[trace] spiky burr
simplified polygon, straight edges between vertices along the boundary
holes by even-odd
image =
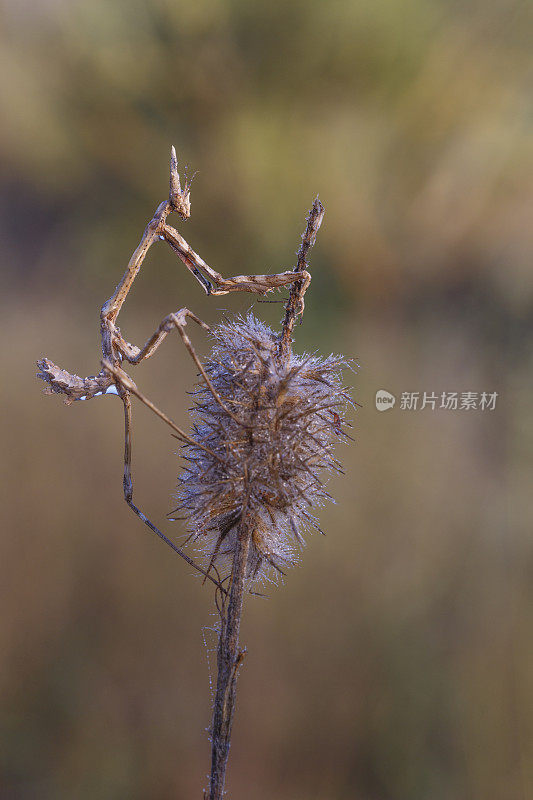
[[[298,561],[305,533],[310,527],[320,530],[313,511],[332,499],[323,480],[327,473],[343,471],[334,454],[335,445],[347,436],[342,424],[350,398],[342,384],[342,370],[347,364],[341,356],[321,357],[314,355],[280,357],[278,335],[250,314],[218,326],[213,332],[214,346],[203,366],[210,379],[211,389],[202,381],[194,391],[194,430],[190,437],[202,446],[185,445],[182,452],[186,465],[180,476],[177,493],[179,513],[185,517],[192,541],[204,556],[207,566],[222,575],[230,570],[238,544],[240,523],[245,508],[251,530],[245,577],[248,582],[276,577]]]

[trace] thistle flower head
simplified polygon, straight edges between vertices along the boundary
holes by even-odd
[[[339,355],[322,358],[312,355],[279,357],[279,336],[250,314],[218,326],[214,331],[214,346],[204,365],[218,399],[204,382],[192,392],[195,400],[193,440],[199,445],[184,445],[183,454],[187,464],[180,475],[177,494],[192,539],[210,566],[215,566],[222,575],[231,563],[237,540],[240,521],[244,511],[252,529],[247,571],[250,579],[272,578],[297,562],[304,542],[303,534],[310,528],[319,529],[312,511],[332,499],[324,484],[324,476],[341,468],[333,453],[336,442],[344,439],[343,420],[350,398],[341,382],[341,373],[347,362]]]

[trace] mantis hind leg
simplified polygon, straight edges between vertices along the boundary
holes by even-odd
[[[120,385],[118,391],[123,403],[125,428],[124,461],[124,471],[123,484],[125,501],[138,518],[159,538],[194,569],[204,575],[204,580],[209,579],[224,595],[226,590],[221,586],[220,581],[215,579],[208,570],[203,569],[186,553],[164,534],[157,527],[133,502],[133,481],[131,467],[132,443],[132,412],[130,392]]]

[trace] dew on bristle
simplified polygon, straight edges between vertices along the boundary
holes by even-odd
[[[192,438],[211,451],[212,455],[200,446],[186,445],[180,451],[186,462],[180,475],[176,495],[179,513],[185,518],[192,546],[200,552],[206,565],[216,568],[222,576],[230,572],[242,511],[246,508],[252,535],[247,568],[247,578],[257,580],[274,579],[298,562],[306,532],[311,529],[321,530],[312,511],[333,500],[324,483],[328,475],[342,470],[334,455],[334,445],[348,437],[342,426],[347,407],[353,404],[342,383],[342,369],[349,365],[342,356],[291,355],[283,361],[278,356],[279,337],[270,329],[250,314],[219,325],[213,332],[214,345],[203,366],[223,404],[217,401],[205,383],[199,384],[192,394],[194,401]]]

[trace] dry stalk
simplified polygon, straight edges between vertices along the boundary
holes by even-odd
[[[257,522],[248,510],[249,491],[245,489],[244,502],[234,546],[229,599],[223,598],[220,610],[221,621],[217,654],[217,682],[211,731],[212,747],[211,769],[208,799],[213,800],[223,800],[226,768],[229,754],[232,726],[234,716],[238,673],[246,652],[240,649],[239,636],[246,585],[250,578],[248,569],[250,545]],[[308,216],[306,229],[302,237],[302,244],[299,250],[295,272],[304,275],[292,283],[290,294],[286,304],[284,322],[277,346],[276,360],[288,362],[291,356],[292,334],[295,322],[299,314],[303,314],[305,293],[312,279],[307,270],[306,256],[313,245],[324,214],[324,209],[317,197]]]
[[[292,284],[285,310],[285,316],[283,321],[279,347],[280,357],[286,359],[290,356],[293,330],[298,315],[302,315],[305,307],[304,296],[311,279],[307,269],[306,257],[313,246],[324,216],[325,211],[317,196],[308,215],[306,228],[302,236],[302,242],[297,255],[297,263],[294,269],[295,272],[307,273],[304,278],[300,278]]]

